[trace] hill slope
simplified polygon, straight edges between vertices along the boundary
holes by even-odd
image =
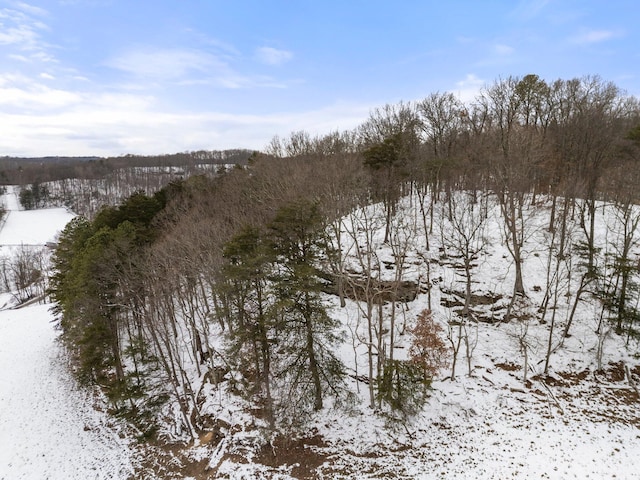
[[[7,480],[47,478],[53,480],[84,479],[127,479],[133,471],[128,441],[121,438],[107,414],[94,410],[92,394],[77,387],[68,370],[57,339],[59,333],[54,326],[49,304],[35,304],[13,309],[14,300],[9,293],[1,296],[0,304],[5,305],[0,312],[0,446],[0,479]],[[54,239],[56,231],[61,230],[72,215],[62,209],[23,211],[18,209],[13,189],[2,198],[9,211],[9,216],[0,233],[1,254],[9,257],[19,250],[21,244],[43,244]]]
[[[552,335],[553,350],[549,375],[542,374],[550,326],[536,310],[542,299],[546,261],[544,220],[547,214],[544,204],[527,212],[529,229],[525,243],[526,299],[519,307],[519,316],[508,322],[499,322],[512,286],[512,269],[495,210],[484,229],[482,252],[473,263],[474,314],[485,321],[469,323],[470,363],[461,348],[454,381],[447,368],[434,380],[430,397],[418,416],[392,422],[385,413],[367,408],[367,384],[361,380],[367,350],[355,333],[364,326],[360,303],[348,299],[343,309],[333,294],[324,297],[332,315],[340,320],[346,339],[339,352],[351,374],[349,386],[358,399],[348,408],[327,408],[314,416],[301,436],[275,439],[260,448],[265,439],[245,405],[224,386],[202,382],[203,413],[218,420],[219,435],[204,434],[195,444],[162,448],[149,446],[142,466],[135,467],[137,450],[103,413],[94,410],[91,396],[75,387],[62,360],[47,304],[0,311],[0,460],[0,478],[196,478],[278,478],[396,478],[493,479],[516,478],[637,478],[636,452],[640,450],[639,396],[632,381],[640,380],[636,344],[608,330],[600,336],[594,333],[601,308],[596,302],[583,302],[568,338]],[[451,231],[434,232],[429,252],[425,251],[412,201],[407,200],[398,219],[410,234],[392,241],[406,244],[403,279],[423,285],[415,299],[395,305],[399,331],[394,344],[397,358],[405,358],[411,339],[408,328],[429,304],[425,275],[427,261],[430,265],[431,307],[435,320],[446,329],[443,336],[454,347],[458,333],[456,317],[464,284],[458,260],[442,239],[452,238]],[[53,211],[12,212],[0,239],[33,235]],[[382,241],[382,223],[378,223],[372,238],[381,281],[393,279],[396,273],[393,249]],[[344,219],[345,232],[361,232],[353,226],[362,220],[360,211]],[[347,264],[353,272],[359,268],[354,248],[346,241]],[[564,301],[556,308],[560,326],[566,320],[572,303]],[[599,215],[600,238],[610,216]],[[377,205],[369,208],[370,219],[381,213]],[[387,319],[393,307],[388,302],[383,310]],[[597,372],[598,358],[604,369]]]
[[[411,302],[383,306],[384,324],[388,328],[392,308],[396,308],[395,358],[406,358],[411,339],[409,331],[419,313],[430,307],[452,351],[460,344],[455,379],[451,380],[451,370],[444,369],[432,385],[431,397],[418,415],[404,420],[390,420],[386,413],[367,408],[365,321],[361,304],[350,299],[342,309],[336,296],[325,296],[332,315],[340,319],[346,339],[339,352],[351,375],[350,389],[359,397],[352,409],[326,409],[315,416],[304,435],[274,442],[257,452],[252,445],[260,440],[250,427],[256,421],[221,388],[209,391],[216,399],[206,403],[202,410],[229,425],[224,438],[190,451],[193,459],[208,461],[210,470],[199,478],[439,478],[443,479],[568,478],[637,478],[636,452],[640,450],[640,398],[635,384],[640,381],[637,341],[615,333],[609,324],[598,327],[603,305],[589,295],[579,304],[568,336],[561,335],[571,312],[579,278],[577,266],[562,288],[562,299],[555,307],[555,326],[551,331],[551,309],[543,319],[540,308],[545,292],[549,238],[546,226],[549,205],[543,203],[526,209],[523,261],[526,295],[515,303],[511,320],[503,321],[513,286],[513,270],[497,205],[490,204],[472,269],[473,317],[478,320],[464,323],[465,331],[459,330],[465,279],[451,244],[455,235],[444,220],[446,209],[435,213],[435,228],[428,253],[424,248],[414,200],[407,198],[400,207],[396,226],[408,229],[402,236],[383,243],[383,221],[376,222],[370,241],[377,265],[372,274],[383,281],[393,281],[397,272],[398,244],[404,243],[404,270],[401,279],[422,284],[421,292]],[[382,207],[374,205],[343,219],[344,234],[359,237],[359,250],[345,240],[346,270],[362,273],[357,251],[362,254],[366,229],[363,218],[384,218]],[[598,245],[605,249],[615,230],[613,212],[603,207],[597,219]],[[425,283],[426,261],[430,263],[431,307]],[[550,340],[549,372],[543,373]],[[573,241],[577,244],[581,233],[575,228]]]

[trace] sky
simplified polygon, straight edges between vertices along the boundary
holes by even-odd
[[[431,93],[450,91],[469,102],[483,88],[502,78],[533,73],[548,81],[594,75],[613,83],[631,95],[640,95],[640,4],[635,0],[387,0],[42,0],[24,1],[0,0],[0,156],[95,155],[155,154],[235,148],[263,149],[275,135],[282,137],[303,129],[314,136],[354,128],[365,120],[373,109],[389,104],[422,100]]]

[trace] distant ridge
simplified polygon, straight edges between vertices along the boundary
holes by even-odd
[[[246,164],[254,151],[247,149],[229,149],[220,151],[216,150],[204,150],[157,155],[137,155],[129,154],[113,157],[85,156],[52,156],[30,157],[0,156],[0,185],[21,185],[58,180],[64,178],[100,178],[112,171],[123,168],[138,167],[150,167],[185,166],[203,164]]]
[[[4,162],[16,162],[25,163],[23,162],[38,163],[50,162],[57,163],[80,162],[98,160],[105,157],[91,156],[54,156],[30,157],[0,156],[0,162],[4,164]]]

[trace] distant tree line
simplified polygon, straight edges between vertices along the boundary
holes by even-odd
[[[199,164],[245,164],[254,151],[241,149],[231,149],[222,151],[208,151],[204,150],[171,154],[147,156],[130,154],[116,157],[40,157],[36,158],[0,157],[0,185],[26,185],[36,183],[44,183],[64,179],[74,178],[83,179],[95,179],[102,178],[116,170],[134,167],[148,167],[191,166]]]
[[[401,304],[413,298],[407,281],[407,251],[417,246],[425,261],[421,273],[429,293],[436,283],[431,274],[432,242],[437,234],[463,274],[462,306],[448,326],[452,379],[463,356],[472,371],[474,310],[472,290],[476,261],[484,247],[483,230],[490,207],[498,209],[514,275],[512,293],[500,321],[521,321],[528,304],[522,248],[532,228],[528,209],[544,204],[548,210],[546,246],[549,252],[543,304],[534,306],[538,320],[550,324],[545,373],[556,350],[571,331],[577,307],[587,298],[597,298],[602,306],[598,336],[612,330],[632,340],[640,329],[638,267],[632,252],[638,241],[640,167],[640,107],[638,100],[596,76],[548,82],[534,75],[497,80],[466,105],[449,93],[433,93],[421,101],[376,108],[365,122],[354,130],[318,136],[296,131],[287,138],[276,138],[245,166],[214,177],[196,176],[173,183],[152,195],[136,194],[117,207],[103,208],[92,221],[79,217],[64,230],[55,257],[51,293],[58,306],[63,334],[81,379],[104,387],[116,411],[128,417],[146,434],[154,436],[158,414],[166,401],[180,406],[180,433],[190,438],[213,424],[201,410],[207,385],[223,386],[246,400],[267,426],[289,425],[324,407],[328,398],[349,401],[348,376],[364,389],[371,409],[409,415],[422,407],[430,380],[446,364],[440,329],[427,309],[416,320],[403,318]],[[356,301],[361,323],[346,343],[366,353],[353,370],[347,370],[333,350],[344,334],[322,300],[328,294]],[[597,243],[596,225],[602,201],[617,212],[607,248]],[[397,337],[411,331],[413,340],[408,355],[396,351]],[[409,198],[417,213],[410,223],[402,213],[404,198]],[[376,254],[383,243],[394,253],[389,265]],[[571,303],[566,319],[555,316],[560,301]],[[526,359],[527,341],[525,329],[520,339]],[[393,281],[382,275],[392,271]]]
[[[7,164],[11,165],[12,179],[21,185],[19,199],[24,209],[64,206],[87,218],[92,219],[103,205],[115,206],[132,194],[141,191],[151,194],[175,180],[202,174],[215,175],[221,172],[230,165],[245,165],[253,152],[246,150],[227,150],[225,151],[203,151],[181,154],[147,157],[129,155],[122,157],[102,159],[55,157],[47,157],[43,159],[3,159]],[[6,170],[0,170],[0,182],[3,174]],[[0,158],[0,165],[4,162]],[[10,183],[10,179],[4,178]]]

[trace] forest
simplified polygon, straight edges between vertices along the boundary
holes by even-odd
[[[209,432],[223,437],[230,425],[213,414],[212,404],[222,396],[241,403],[256,429],[267,432],[302,430],[318,411],[348,409],[357,402],[393,423],[403,424],[424,407],[436,378],[472,375],[478,323],[518,325],[525,382],[531,348],[526,332],[531,321],[546,326],[541,370],[548,375],[557,353],[584,317],[585,305],[598,305],[593,340],[603,346],[608,334],[623,338],[631,355],[640,355],[640,289],[638,186],[640,182],[640,106],[638,99],[596,76],[548,82],[533,74],[496,80],[466,104],[450,93],[433,93],[419,101],[386,105],[372,111],[368,119],[354,130],[318,135],[300,131],[274,138],[265,149],[235,167],[174,177],[156,191],[138,189],[122,200],[75,219],[63,230],[53,257],[54,268],[49,287],[73,369],[82,383],[101,387],[112,413],[128,422],[142,441],[190,442]],[[504,277],[510,282],[505,293],[479,282],[482,260],[491,245],[488,230],[494,218],[506,252]],[[531,241],[534,236],[545,261],[539,262],[545,284],[528,285]],[[353,329],[341,324],[335,309],[350,309],[357,321]],[[406,312],[418,296],[426,305],[410,316]],[[443,264],[455,271],[455,281],[443,277]],[[491,315],[481,306],[491,304]]]
[[[71,157],[15,158],[8,157],[0,158],[0,184],[23,186],[20,193],[20,203],[26,209],[40,208],[44,206],[63,206],[89,219],[93,218],[103,205],[117,205],[131,195],[138,192],[153,194],[172,181],[199,174],[215,174],[219,170],[223,171],[227,166],[244,165],[254,152],[236,149],[220,151],[200,151],[154,156],[126,155],[120,157],[100,158]]]
[[[129,154],[118,157],[50,157],[26,158],[5,156],[0,158],[0,183],[12,185],[23,185],[27,184],[49,182],[61,179],[75,178],[94,179],[103,177],[116,170],[137,167],[191,167],[201,164],[219,164],[230,163],[245,164],[252,151],[237,149],[221,151],[193,151],[180,153],[160,155],[137,155]]]

